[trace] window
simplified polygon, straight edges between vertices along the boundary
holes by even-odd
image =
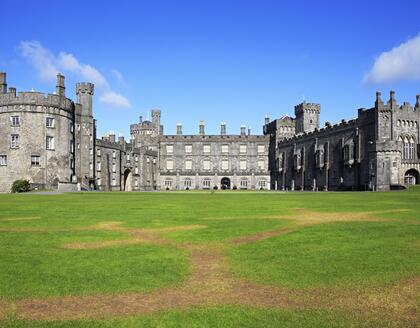
[[[240,183],[240,188],[245,189],[248,187],[248,179],[246,178],[241,178]]]
[[[222,160],[221,162],[221,166],[222,170],[228,170],[229,168],[229,161],[227,160]]]
[[[114,172],[115,174],[116,170],[116,164],[112,164],[112,172]]]
[[[265,152],[265,145],[258,145],[257,150],[258,148],[258,153],[260,153],[260,154]]]
[[[204,160],[203,163],[203,169],[206,170],[210,170],[211,163],[210,160]]]
[[[19,148],[19,135],[15,134],[12,134],[11,137],[11,148]]]
[[[166,153],[168,154],[172,154],[173,152],[173,145],[166,145]]]
[[[116,179],[114,178],[112,178],[112,186],[116,186]]]
[[[211,180],[208,178],[206,178],[202,180],[203,189],[210,189],[211,184]]]
[[[36,155],[32,155],[31,158],[31,166],[40,166],[40,156]]]
[[[210,145],[203,145],[203,152],[206,153],[210,153],[211,149],[210,150]]]
[[[240,160],[240,170],[246,170],[247,168],[247,161],[245,160]]]
[[[97,156],[101,156],[101,149],[99,148],[97,148],[97,153],[96,151],[97,155]]]
[[[172,180],[170,179],[165,179],[164,182],[165,187],[167,188],[171,188],[172,186]]]
[[[89,166],[90,171],[94,170],[93,169],[93,163],[91,162],[90,161]]]
[[[98,162],[97,165],[97,171],[101,171],[101,162]]]
[[[229,145],[225,144],[224,143],[221,147],[221,152],[225,154],[227,154],[229,151]]]
[[[0,155],[0,166],[6,166],[7,164],[7,155]]]
[[[135,179],[135,187],[138,187],[138,179]]]
[[[415,146],[414,139],[412,138],[410,138],[409,149],[409,158],[411,159],[415,159]]]
[[[115,160],[116,156],[116,151],[113,151],[112,155],[112,159],[113,157]]]
[[[246,153],[247,151],[247,146],[245,145],[240,145],[240,153]]]
[[[135,172],[133,173],[138,174],[139,172],[138,167],[135,167]]]
[[[185,153],[192,153],[192,145],[185,145]]]
[[[54,148],[54,137],[50,136],[47,136],[46,139],[46,149],[51,150],[55,149]]]
[[[185,169],[188,170],[192,170],[192,160],[185,160]]]
[[[192,180],[190,178],[186,178],[184,181],[184,188],[191,188],[192,184]]]
[[[98,178],[97,183],[100,187],[101,184],[101,178]]]
[[[259,180],[258,183],[259,188],[261,189],[265,189],[266,187],[266,181],[264,180]]]
[[[166,169],[169,170],[173,170],[173,160],[167,160],[166,163]]]
[[[74,167],[74,159],[70,159],[70,168],[73,169]]]
[[[128,153],[126,156],[126,160],[129,161],[130,161],[130,156]]]
[[[135,156],[135,162],[138,162],[138,156]]]
[[[70,153],[74,153],[74,143],[72,139],[70,142]]]
[[[258,160],[258,169],[260,170],[264,170],[265,168],[265,161],[263,160]]]
[[[20,126],[20,116],[11,116],[10,121],[12,126]]]
[[[49,128],[53,128],[54,126],[55,121],[54,118],[48,117],[46,119],[46,127]]]

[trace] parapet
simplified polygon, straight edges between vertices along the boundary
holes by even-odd
[[[295,106],[295,115],[297,115],[305,111],[312,111],[319,114],[320,112],[320,104],[314,103],[310,103],[304,102]]]
[[[80,82],[76,84],[76,94],[85,93],[92,95],[94,94],[94,85],[93,83],[85,82]]]

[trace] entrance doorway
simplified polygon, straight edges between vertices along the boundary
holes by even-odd
[[[419,184],[419,173],[418,171],[414,169],[409,169],[405,174],[404,179],[404,183],[407,185],[412,185]]]
[[[132,191],[132,174],[130,169],[126,169],[124,172],[124,191]]]
[[[229,178],[225,177],[221,179],[221,189],[225,190],[226,189],[230,189],[231,187],[231,183]]]

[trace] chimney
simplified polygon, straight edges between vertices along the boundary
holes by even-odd
[[[6,72],[0,72],[0,94],[6,94],[7,92],[7,87],[6,76]]]
[[[416,109],[420,109],[420,94],[419,94],[417,95],[416,96],[416,103],[415,107]]]
[[[111,142],[115,142],[116,138],[115,133],[114,131],[110,131],[109,136],[109,141]]]
[[[269,116],[266,114],[264,122],[265,122],[265,125],[269,124],[270,120]]]
[[[201,135],[205,135],[205,125],[204,121],[200,121],[199,124],[199,134]]]
[[[9,94],[10,94],[14,97],[16,97],[16,88],[14,87],[9,87]]]
[[[139,116],[139,123],[142,123],[143,121],[143,116]]]
[[[225,122],[221,122],[220,129],[220,135],[226,135],[226,124]]]
[[[251,130],[252,129],[248,128],[248,136],[252,135],[251,134]]]
[[[56,92],[57,95],[65,97],[65,77],[60,73],[57,74]]]
[[[241,136],[245,136],[246,134],[246,126],[245,125],[241,125],[240,130],[240,134]]]
[[[176,133],[177,135],[181,135],[183,134],[182,131],[182,125],[181,123],[177,123],[176,128]]]
[[[118,141],[121,145],[124,145],[125,143],[125,139],[123,135],[121,134],[119,134]]]

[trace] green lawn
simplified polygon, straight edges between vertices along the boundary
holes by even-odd
[[[31,298],[96,296],[155,292],[182,287],[192,276],[189,247],[217,249],[227,259],[222,263],[234,278],[254,284],[298,291],[332,288],[345,291],[386,289],[420,276],[420,188],[413,188],[407,191],[374,193],[329,193],[228,192],[96,193],[75,193],[51,195],[26,194],[14,195],[0,195],[0,327],[221,327],[303,327],[416,326],[410,317],[398,318],[379,313],[355,315],[352,311],[338,309],[312,309],[308,306],[270,309],[263,306],[247,307],[231,304],[185,309],[170,309],[156,313],[83,320],[45,321],[19,319],[19,303]],[[341,213],[370,212],[370,217],[377,218],[377,222],[358,221],[334,222],[300,225],[292,219],[302,209],[339,218]],[[133,238],[132,230],[143,228],[152,234],[152,241],[115,245],[111,242]],[[241,244],[235,244],[236,238],[289,228],[288,233],[257,239]],[[85,245],[109,245],[85,249],[69,249],[66,245],[75,243]],[[191,229],[176,229],[192,225]]]

